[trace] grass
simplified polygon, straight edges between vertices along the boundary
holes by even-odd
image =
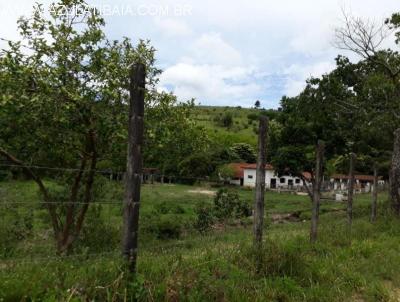
[[[128,295],[133,299],[148,301],[369,301],[398,301],[400,284],[400,254],[399,235],[400,221],[386,213],[384,205],[385,195],[379,195],[380,215],[376,224],[368,223],[370,195],[356,195],[354,223],[350,234],[345,222],[345,211],[331,211],[345,208],[345,204],[325,202],[322,206],[318,242],[314,247],[308,243],[309,222],[305,217],[310,208],[310,202],[307,196],[266,192],[267,215],[297,211],[304,212],[305,221],[273,224],[267,223],[265,231],[266,239],[261,252],[252,248],[252,234],[251,221],[245,221],[241,224],[231,223],[218,227],[206,235],[200,235],[190,226],[196,216],[194,209],[199,203],[212,203],[212,196],[202,193],[192,192],[198,190],[216,190],[208,187],[196,187],[180,185],[143,185],[142,195],[140,247],[137,278],[133,280],[126,279],[119,253],[119,234],[121,222],[121,207],[117,205],[102,206],[99,217],[89,213],[86,222],[95,238],[93,243],[84,242],[78,246],[76,253],[66,258],[55,257],[45,211],[37,205],[38,199],[35,186],[31,181],[0,182],[0,202],[28,202],[32,204],[18,204],[10,208],[3,203],[0,207],[1,217],[9,218],[2,223],[14,222],[32,216],[33,231],[16,239],[11,254],[4,254],[0,260],[0,301],[124,301]],[[146,224],[153,223],[168,216],[183,227],[184,231],[177,239],[158,239],[147,228]],[[122,201],[122,188],[119,184],[105,182],[100,196],[103,201]],[[254,191],[235,188],[242,199],[252,201]],[[261,271],[256,268],[256,258],[261,262]]]
[[[256,147],[256,142],[257,136],[254,129],[257,128],[256,121],[249,121],[247,115],[253,113],[259,113],[259,110],[255,109],[234,107],[202,106],[195,106],[193,114],[193,118],[197,123],[199,125],[205,127],[211,137],[218,137],[218,140],[223,142],[229,145],[235,143],[247,143]],[[232,115],[233,123],[231,127],[227,128],[221,126],[215,122],[215,119],[222,116],[228,112]]]

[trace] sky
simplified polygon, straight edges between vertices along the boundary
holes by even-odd
[[[105,31],[109,39],[120,39],[125,36],[135,41],[148,38],[156,49],[157,66],[163,69],[157,89],[175,93],[181,101],[195,98],[197,103],[204,105],[252,107],[257,99],[263,108],[277,108],[283,95],[295,96],[304,88],[306,79],[312,76],[317,77],[335,68],[335,57],[339,54],[345,54],[356,60],[355,56],[334,47],[334,29],[342,23],[342,10],[357,16],[380,22],[395,12],[400,10],[399,0],[301,0],[201,0],[87,0],[88,5],[98,7],[106,20]],[[0,0],[0,37],[13,40],[18,38],[16,23],[19,16],[28,14],[35,1],[27,0],[16,0],[12,1]],[[53,1],[42,0],[45,6]],[[0,42],[0,47],[5,45]]]

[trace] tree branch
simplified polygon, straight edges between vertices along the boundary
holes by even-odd
[[[59,218],[56,212],[56,207],[52,204],[47,190],[45,186],[40,177],[35,174],[32,169],[27,166],[20,160],[16,158],[5,150],[0,147],[0,155],[2,155],[10,161],[16,165],[21,166],[27,175],[28,174],[35,181],[38,186],[40,191],[42,194],[47,208],[50,214],[51,219],[54,233],[54,234],[57,239],[59,235],[60,227]]]

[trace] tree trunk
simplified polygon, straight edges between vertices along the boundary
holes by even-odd
[[[350,153],[349,168],[348,192],[347,209],[347,217],[348,225],[351,229],[353,214],[353,205],[354,185],[354,169],[356,157],[355,153]]]
[[[315,168],[313,184],[312,189],[312,214],[311,221],[310,242],[315,243],[317,239],[317,233],[319,217],[320,197],[320,193],[322,177],[323,158],[325,146],[322,141],[318,141],[316,149],[316,164]]]
[[[372,196],[371,215],[371,221],[373,224],[376,220],[377,210],[377,204],[378,186],[378,178],[377,165],[375,162],[374,167],[374,172],[373,189]]]
[[[400,194],[399,190],[400,186],[400,128],[394,131],[394,139],[392,159],[390,175],[390,197],[392,209],[395,214],[399,216],[400,214]]]
[[[64,229],[57,243],[57,250],[58,254],[68,254],[70,251],[75,241],[79,236],[81,232],[86,214],[92,199],[92,193],[94,181],[95,171],[97,163],[96,138],[96,134],[94,130],[90,128],[87,138],[87,154],[90,154],[90,165],[86,175],[84,193],[83,204],[78,211],[75,211],[78,193],[79,191],[80,182],[82,178],[86,162],[84,158],[81,163],[81,168],[77,175],[73,186],[71,190],[70,204],[66,218],[66,221]]]
[[[144,115],[145,76],[145,68],[144,64],[138,63],[133,66],[131,71],[129,120],[128,137],[127,169],[125,189],[123,224],[123,253],[128,263],[129,272],[136,273],[136,264],[138,245],[139,214],[140,200],[141,177],[142,171],[142,156],[141,152],[143,141]]]
[[[264,212],[265,179],[266,152],[267,130],[268,124],[268,120],[266,117],[262,116],[259,123],[258,148],[258,154],[256,176],[255,200],[254,207],[254,241],[256,245],[261,245],[262,243],[263,230]]]

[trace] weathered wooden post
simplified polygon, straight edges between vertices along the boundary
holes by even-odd
[[[125,189],[123,220],[123,254],[126,258],[130,272],[135,273],[136,267],[138,244],[139,214],[142,165],[142,157],[141,150],[143,142],[144,116],[145,75],[145,66],[141,63],[137,63],[132,66],[130,78],[130,98],[129,115],[128,138],[127,167]]]
[[[371,215],[371,221],[373,224],[376,220],[377,210],[377,205],[378,187],[378,172],[377,165],[375,162],[374,167],[374,172],[373,187],[372,196]]]
[[[349,173],[348,188],[347,209],[347,217],[348,225],[351,229],[353,214],[353,206],[354,186],[354,169],[356,157],[355,153],[352,152],[348,155],[350,156],[349,161]]]
[[[396,215],[400,216],[400,160],[400,128],[394,131],[394,142],[392,158],[390,174],[390,195],[392,210]]]
[[[258,154],[256,170],[256,184],[255,191],[254,214],[253,228],[254,234],[254,241],[255,245],[261,246],[262,242],[263,232],[264,210],[265,181],[266,150],[267,134],[268,122],[268,118],[262,115],[259,122],[258,145]]]
[[[310,242],[315,243],[317,239],[317,232],[319,219],[320,197],[320,193],[322,177],[323,164],[323,160],[325,145],[323,141],[318,141],[316,148],[316,164],[314,174],[314,180],[312,188],[313,193],[312,194],[312,214],[311,221]]]

